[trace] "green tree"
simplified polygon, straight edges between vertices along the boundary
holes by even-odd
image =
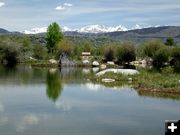
[[[174,39],[172,37],[168,37],[166,40],[165,45],[170,46],[174,46],[175,44]]]
[[[47,44],[47,48],[49,53],[53,54],[57,45],[63,38],[63,34],[60,27],[59,26],[55,21],[54,23],[50,24],[47,31],[46,38]]]

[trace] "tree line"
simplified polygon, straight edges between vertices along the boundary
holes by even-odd
[[[59,25],[55,23],[50,24],[47,31],[46,38],[46,44],[33,44],[28,36],[29,35],[24,35],[17,38],[14,38],[6,36],[0,36],[0,62],[6,64],[15,64],[21,62],[27,62],[35,59],[40,61],[45,60],[52,59],[59,59],[60,55],[65,54],[70,59],[80,61],[82,52],[91,52],[93,59],[103,63],[109,61],[113,61],[118,64],[122,64],[129,63],[138,59],[147,59],[145,60],[152,59],[153,65],[158,66],[162,66],[166,64],[176,65],[180,65],[180,46],[175,44],[173,38],[168,37],[165,43],[159,40],[150,40],[138,45],[130,41],[117,43],[113,43],[109,42],[103,45],[94,45],[89,39],[84,39],[80,40],[78,44],[76,44],[71,40],[67,37],[64,36],[62,31]]]

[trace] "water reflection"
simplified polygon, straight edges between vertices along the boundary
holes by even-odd
[[[47,78],[46,81],[47,88],[46,92],[49,99],[55,102],[61,95],[63,89],[61,77],[60,77],[61,75],[59,70],[55,69],[50,69],[47,74]]]

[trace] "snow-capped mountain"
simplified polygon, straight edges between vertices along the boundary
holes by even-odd
[[[136,24],[134,27],[130,28],[129,29],[121,25],[113,27],[103,26],[105,25],[91,25],[85,26],[80,28],[72,29],[68,27],[62,27],[62,31],[65,32],[70,31],[74,32],[87,33],[107,33],[109,32],[124,31],[139,29],[146,28],[148,27],[141,27],[140,25]],[[26,30],[22,32],[25,34],[34,34],[43,33],[47,32],[47,27],[43,27],[39,28],[33,28],[30,30]]]
[[[122,31],[127,31],[128,29],[120,25],[115,27],[107,27],[103,25],[88,25],[90,26],[86,26],[76,30],[77,32],[86,33],[105,33],[109,32]]]
[[[25,34],[34,34],[43,33],[47,32],[47,27],[43,27],[39,28],[38,27],[34,28],[30,29],[32,30],[26,30],[22,32]]]

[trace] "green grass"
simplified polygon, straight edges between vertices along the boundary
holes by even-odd
[[[145,87],[156,88],[179,88],[180,90],[180,74],[174,73],[163,73],[152,71],[141,71],[139,75],[134,76],[134,78],[136,78],[138,83]]]
[[[116,83],[117,86],[118,82],[121,86],[123,84],[125,85],[130,83],[136,87],[148,88],[157,89],[175,89],[180,91],[180,74],[176,73],[168,73],[153,71],[143,70],[139,72],[141,73],[140,74],[134,75],[128,75],[130,76],[119,74],[111,73],[107,73],[101,76],[94,76],[94,79],[91,75],[91,80],[98,83],[103,83],[100,81],[104,78],[109,78],[117,80],[114,83]],[[114,84],[112,83],[111,83],[112,86]],[[129,80],[133,79],[132,80],[132,81]]]

